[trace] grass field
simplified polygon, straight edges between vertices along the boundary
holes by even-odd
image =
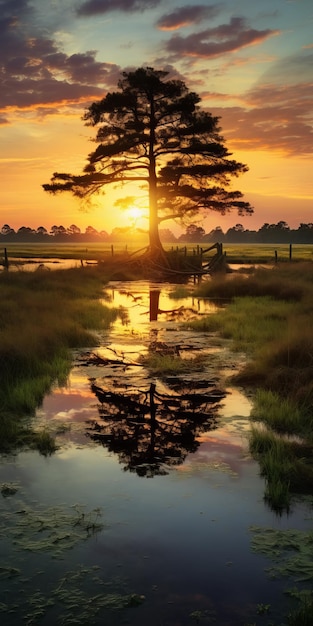
[[[116,243],[92,243],[82,244],[57,244],[51,243],[25,244],[11,243],[6,245],[7,252],[9,260],[38,258],[43,259],[51,259],[58,258],[62,259],[93,260],[107,259],[113,255],[132,254],[142,249],[142,244],[120,242]],[[289,244],[224,244],[223,247],[228,263],[255,264],[275,262],[276,253],[278,261],[289,261],[290,249]],[[297,261],[313,261],[313,246],[304,244],[292,244],[292,260]],[[163,244],[166,250],[178,250],[182,253],[195,254],[202,248],[210,247],[210,244]],[[4,254],[4,243],[2,249],[0,248],[0,264]],[[207,254],[212,255],[214,250]]]

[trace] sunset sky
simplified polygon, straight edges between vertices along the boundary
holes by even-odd
[[[67,194],[52,196],[43,191],[41,185],[48,182],[54,171],[80,173],[87,155],[95,147],[89,141],[94,135],[93,129],[85,126],[81,118],[88,105],[116,88],[121,72],[145,66],[168,70],[171,76],[178,76],[202,98],[201,106],[221,118],[220,123],[227,146],[235,159],[248,165],[250,171],[234,181],[233,187],[242,191],[255,210],[253,217],[238,217],[236,212],[224,217],[211,212],[202,224],[207,232],[219,224],[224,230],[238,223],[249,229],[259,229],[265,222],[274,223],[284,219],[294,229],[302,222],[313,222],[313,0],[230,0],[211,2],[203,0],[0,0],[0,136],[0,227],[6,223],[16,230],[22,225],[32,227],[77,224],[83,231],[88,225],[110,232],[114,226],[126,226],[127,214],[114,205],[115,200],[135,190],[109,191],[86,213],[75,199]],[[170,222],[163,225],[179,233]]]

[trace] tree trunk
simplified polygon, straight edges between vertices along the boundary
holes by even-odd
[[[150,251],[153,256],[159,256],[163,250],[159,235],[159,226],[157,205],[156,194],[156,181],[151,180],[151,174],[150,174],[149,197],[149,237]]]
[[[150,130],[149,153],[149,232],[150,254],[154,257],[159,257],[163,255],[163,250],[159,235],[159,227],[157,199],[157,184],[155,151],[155,128],[156,124],[155,115],[154,102],[153,95],[151,95],[150,104]]]

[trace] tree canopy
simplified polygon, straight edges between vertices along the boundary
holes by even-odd
[[[200,97],[188,89],[183,81],[168,79],[168,72],[147,67],[123,73],[118,85],[118,90],[107,94],[103,99],[90,105],[83,118],[87,125],[97,126],[96,142],[97,146],[89,155],[87,164],[82,174],[54,173],[50,183],[42,185],[46,191],[54,193],[68,190],[81,199],[101,191],[108,184],[121,185],[131,182],[146,190],[149,202],[149,234],[151,251],[160,250],[159,225],[164,220],[171,219],[183,221],[207,210],[216,211],[222,214],[235,209],[239,215],[251,214],[253,210],[250,203],[243,201],[243,193],[229,189],[231,178],[247,171],[247,166],[231,159],[223,138],[220,134],[219,119],[199,107]]]

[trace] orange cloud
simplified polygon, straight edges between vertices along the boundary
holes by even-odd
[[[162,16],[157,22],[156,25],[160,30],[176,30],[183,27],[202,22],[205,19],[212,19],[220,12],[221,8],[217,4],[208,6],[204,5],[198,5],[179,7],[172,12]]]
[[[279,35],[281,31],[268,29],[264,30],[258,30],[247,27],[245,19],[240,17],[233,17],[228,24],[222,24],[214,28],[195,33],[185,37],[178,35],[173,36],[169,41],[165,43],[165,47],[171,56],[171,60],[177,60],[182,57],[191,56],[201,58],[214,58],[230,52],[234,52],[249,46],[258,44],[270,37]]]

